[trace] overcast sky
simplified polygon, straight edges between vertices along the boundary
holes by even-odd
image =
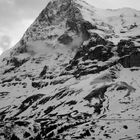
[[[35,19],[48,2],[48,0],[0,0],[0,53],[13,46],[22,36],[25,31]],[[95,7],[107,9],[115,9],[125,7],[129,7],[134,8],[138,10],[140,10],[140,0],[84,0],[94,5]]]

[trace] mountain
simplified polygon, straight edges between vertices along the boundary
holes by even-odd
[[[1,55],[0,60],[0,139],[9,140],[87,140],[103,140],[107,139],[114,140],[125,140],[132,139],[136,140],[140,139],[140,50],[140,11],[128,8],[113,10],[110,9],[104,10],[96,8],[81,0],[51,0],[45,8],[27,30],[19,42],[11,49]]]

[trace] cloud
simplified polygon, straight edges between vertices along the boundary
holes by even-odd
[[[5,27],[1,28],[0,26],[0,41],[1,43],[2,41],[5,45],[4,40],[5,42],[7,41],[9,45],[9,48],[10,48],[14,46],[21,38],[26,30],[32,23],[34,20],[35,19],[23,19],[21,20],[20,20],[14,23],[14,26],[12,28],[8,27]],[[1,46],[3,46],[2,43],[0,45],[0,47],[4,48],[2,49],[6,48],[7,50],[8,47],[5,47],[7,46],[3,47]],[[9,41],[8,39],[9,37]]]
[[[8,36],[5,35],[1,37],[0,40],[0,46],[2,51],[4,51],[10,47],[11,42],[11,38]]]

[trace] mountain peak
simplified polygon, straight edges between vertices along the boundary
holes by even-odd
[[[39,21],[45,19],[48,21],[48,24],[52,24],[55,25],[60,23],[58,22],[62,22],[65,18],[69,18],[73,19],[78,20],[81,18],[80,11],[79,11],[77,6],[76,8],[75,2],[72,0],[52,0],[54,1],[50,1],[44,10],[43,10],[38,18]]]
[[[96,8],[80,0],[52,0],[41,13],[25,33],[17,45],[9,51],[9,56],[3,56],[0,62],[0,139],[12,140],[13,139],[37,140],[44,139],[73,140],[77,139],[81,140],[98,139],[132,139],[139,140],[140,124],[137,120],[139,119],[140,101],[140,87],[139,83],[140,79],[140,27],[140,13],[126,12],[129,10],[104,10]]]
[[[42,11],[31,26],[28,29],[25,33],[23,37],[20,41],[16,48],[16,49],[13,54],[17,54],[19,53],[28,51],[29,52],[33,51],[34,52],[36,48],[32,48],[31,46],[37,46],[34,44],[39,44],[40,39],[41,41],[41,46],[45,46],[45,44],[48,44],[48,46],[57,46],[52,44],[60,44],[67,47],[72,48],[72,50],[75,49],[79,48],[84,41],[88,39],[89,35],[88,30],[90,29],[94,29],[94,25],[87,21],[82,13],[82,9],[89,5],[87,4],[83,1],[77,0],[78,1],[68,0],[51,0],[47,5]],[[37,49],[37,53],[38,51],[42,49]],[[43,54],[44,52],[44,48],[43,50]]]

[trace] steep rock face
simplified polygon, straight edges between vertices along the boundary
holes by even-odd
[[[139,83],[140,79],[140,72],[139,31],[139,18],[140,12],[131,9],[109,10],[102,10],[94,7],[81,0],[52,0],[40,14],[33,24],[27,30],[17,45],[7,53],[2,55],[0,59],[0,135],[0,139],[13,140],[11,139],[38,140],[51,140],[56,139],[60,140],[91,139],[140,139],[139,130],[140,125],[139,120],[140,116],[139,111],[140,110],[139,103],[140,96],[139,95],[140,87]],[[123,32],[121,32],[123,27]]]

